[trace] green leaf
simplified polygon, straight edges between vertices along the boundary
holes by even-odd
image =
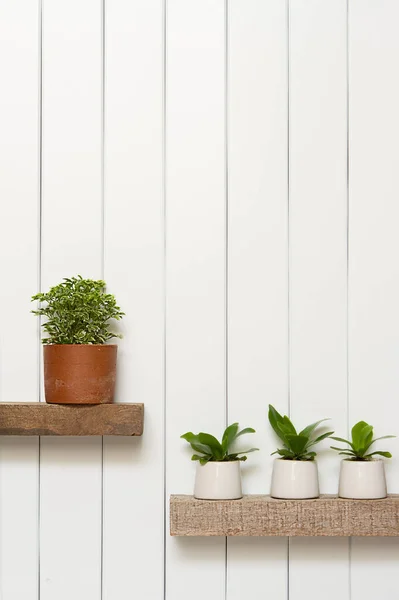
[[[212,456],[212,451],[210,447],[199,443],[191,442],[190,444],[192,449],[196,452],[200,452],[206,455]]]
[[[203,432],[196,434],[192,432],[187,432],[180,437],[188,442],[194,451],[202,454],[203,455],[195,454],[191,457],[193,461],[199,460],[201,464],[205,464],[210,461],[222,461],[245,460],[247,458],[240,458],[240,456],[258,450],[257,448],[252,448],[244,451],[240,451],[230,455],[225,452],[222,445],[214,436]],[[224,443],[228,446],[230,442],[234,437],[238,437],[237,432],[238,428],[238,424],[233,424],[232,426],[228,427],[224,433],[223,439]],[[252,429],[249,427],[247,433],[253,433]]]
[[[237,438],[243,435],[251,433],[256,433],[255,429],[249,427],[247,428],[242,429],[244,430],[239,431],[236,437]]]
[[[310,441],[310,443],[308,443],[308,447],[310,447],[314,445],[331,436],[332,433],[335,433],[333,432],[328,432],[319,436],[315,439]]]
[[[237,456],[243,454],[247,454],[255,451],[259,451],[259,448],[252,448],[244,451],[240,451],[234,454],[234,456]]]
[[[284,423],[284,419],[283,419],[282,415],[280,415],[272,405],[269,405],[269,409],[268,416],[270,424],[277,435],[283,441],[285,441],[285,437],[282,433],[278,426],[278,423]]]
[[[271,454],[271,455],[278,454],[283,457],[288,458],[293,458],[294,455],[293,454],[290,450],[286,449],[278,449]]]
[[[297,435],[296,429],[295,428],[288,416],[284,416],[283,418],[283,422],[286,428],[287,427],[289,429],[291,434]]]
[[[372,443],[373,437],[373,427],[371,426],[369,426],[370,428],[369,432],[366,436],[365,434],[364,447],[363,445],[364,452],[366,452]]]
[[[366,451],[369,446],[373,436],[373,428],[371,425],[367,425],[360,430],[359,435],[360,441],[360,445],[358,450],[361,455]]]
[[[223,452],[227,453],[232,444],[241,436],[247,434],[256,432],[253,428],[245,428],[238,432],[238,423],[234,423],[228,427],[225,431],[223,435],[222,444]]]
[[[105,293],[105,282],[101,280],[84,279],[81,276],[66,278],[57,286],[52,287],[48,292],[34,295],[31,301],[40,301],[39,308],[33,313],[46,318],[41,325],[46,335],[42,338],[43,343],[54,344],[103,344],[114,337],[122,337],[120,333],[109,331],[110,320],[120,320],[124,314],[117,305],[113,295]]]
[[[343,438],[334,436],[330,436],[330,439],[344,443],[348,444],[349,445],[353,448],[353,444],[350,441]]]
[[[239,425],[238,423],[233,423],[233,424],[227,427],[223,434],[222,441],[222,447],[224,452],[227,453],[229,447],[233,442],[236,439],[238,431]]]
[[[212,435],[203,432],[199,432],[198,437],[199,442],[203,445],[207,445],[211,450],[211,454],[217,459],[223,458],[224,452],[222,447],[219,441]]]
[[[344,455],[354,457],[357,455],[354,453],[352,453],[348,451],[343,451],[339,452],[339,455]]]
[[[299,434],[304,436],[309,437],[316,427],[321,423],[327,420],[331,420],[328,418],[324,418],[326,419],[322,419],[304,428]]]
[[[355,450],[354,452],[353,450],[348,448],[348,449],[332,446],[329,447],[332,449],[338,451],[343,451],[348,452],[352,454],[355,454]]]
[[[369,425],[364,421],[360,421],[354,425],[351,432],[354,449],[358,450],[358,449],[362,447],[363,437],[362,432],[365,427],[369,428]]]
[[[371,443],[370,442],[369,447],[375,443],[377,441],[379,441],[385,439],[391,439],[397,437],[393,435],[387,435],[377,438],[373,439]]]
[[[316,452],[309,452],[311,453],[306,453],[299,456],[295,459],[302,461],[313,461],[316,455]]]
[[[299,455],[304,452],[308,439],[307,437],[298,435],[290,435],[286,438],[289,445],[289,448],[294,454]]]
[[[191,442],[195,439],[197,439],[197,436],[192,432],[186,432],[186,433],[181,435],[180,438],[185,440],[189,443],[191,444]]]
[[[380,455],[386,458],[392,458],[392,454],[390,452],[382,451],[376,451],[366,455],[364,458],[367,458],[376,455]]]
[[[288,425],[285,424],[287,423],[277,423],[277,427],[278,427],[280,431],[283,435],[285,437],[288,435],[296,435]]]
[[[193,461],[199,461],[205,458],[211,459],[211,456],[202,456],[195,454],[191,457],[192,462]]]
[[[204,453],[202,454],[212,455],[212,451],[210,447],[210,446],[200,443],[198,436],[194,434],[191,432],[187,432],[187,433],[182,435],[180,437],[188,442],[191,446],[194,451]]]

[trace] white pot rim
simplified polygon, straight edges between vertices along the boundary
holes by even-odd
[[[358,464],[366,464],[371,463],[384,462],[384,460],[380,458],[374,459],[362,460],[346,458],[341,460],[343,461],[341,462],[346,462]]]
[[[201,465],[200,461],[197,461],[200,466],[205,466],[209,464],[225,464],[239,463],[243,461],[236,460],[232,460],[230,461],[206,461],[208,462],[204,465]]]
[[[313,463],[317,461],[315,459],[309,460],[303,460],[284,458],[280,457],[275,459],[276,460],[289,463],[293,462],[300,463]]]

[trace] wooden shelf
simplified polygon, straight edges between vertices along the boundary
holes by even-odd
[[[311,500],[278,500],[262,495],[248,495],[239,500],[208,501],[195,499],[191,496],[175,495],[170,498],[170,535],[175,536],[399,536],[399,495],[392,495],[385,499],[377,500],[352,500],[340,499],[334,496],[324,496]]]
[[[36,436],[100,436],[104,435],[121,436],[141,436],[143,432],[144,412],[144,405],[128,403],[120,404],[86,405],[58,405],[42,403],[0,403],[0,435]]]

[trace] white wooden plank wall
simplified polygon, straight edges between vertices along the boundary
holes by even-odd
[[[177,489],[191,493],[194,475],[194,464],[190,462],[190,448],[178,437],[187,431],[210,430],[220,436],[225,424],[226,410],[226,214],[225,137],[225,9],[223,2],[187,0],[168,0],[166,27],[166,486],[168,495]],[[166,599],[171,600],[184,600],[189,592],[192,600],[218,600],[225,595],[225,540],[220,538],[208,539],[170,539],[166,539]],[[198,564],[202,574],[198,577]]]
[[[119,344],[117,402],[145,402],[145,435],[141,438],[104,438],[104,475],[103,600],[129,600],[133,597],[157,600],[163,597],[164,537],[163,427],[164,417],[164,232],[163,209],[163,8],[161,0],[117,0],[106,4],[105,29],[105,276],[110,291],[114,293],[126,314],[121,327],[124,338]]]
[[[275,448],[275,440],[267,424],[267,403],[271,401],[287,413],[288,407],[288,199],[287,122],[288,96],[286,27],[287,23],[287,6],[279,0],[247,1],[244,11],[241,0],[233,0],[229,3],[228,20],[228,273],[228,422],[239,421],[242,427],[253,426],[258,433],[244,438],[241,447],[259,447],[261,452],[250,455],[243,468],[245,493],[269,493],[272,460],[268,457]],[[266,579],[267,593],[275,600],[284,600],[287,596],[287,540],[230,538],[228,542],[227,595],[228,600],[240,600],[248,595],[254,600],[264,599]]]
[[[38,284],[39,228],[39,119],[40,61],[39,50],[40,34],[39,3],[31,0],[15,0],[15,2],[0,2],[0,247],[0,275],[1,281],[0,308],[2,316],[0,339],[0,401],[30,402],[39,400],[38,325],[34,316],[30,314],[30,296],[36,292]],[[5,600],[38,600],[38,438],[0,438],[0,599]]]
[[[62,278],[79,273],[87,277],[102,277],[102,184],[101,163],[102,127],[102,19],[101,4],[96,0],[44,0],[43,14],[42,181],[42,227],[41,282],[43,290],[55,284]],[[40,600],[101,600],[101,536],[102,444],[100,438],[82,438],[68,439],[42,438],[40,460]]]
[[[346,0],[291,0],[289,24],[289,79],[290,99],[289,122],[290,135],[289,146],[290,180],[289,184],[290,322],[290,405],[292,418],[301,428],[321,418],[330,417],[327,427],[336,429],[339,435],[345,437],[347,429],[347,119],[346,29],[347,25]],[[338,597],[349,600],[348,578],[349,566],[348,539],[293,539],[290,544],[289,597],[293,600],[303,599],[302,581],[311,577],[315,584],[307,590],[307,597],[316,600],[322,587],[324,598],[332,600]],[[340,457],[323,449],[318,457],[321,493],[336,493]],[[329,444],[326,440],[320,448],[328,449]]]
[[[243,600],[301,600],[318,598],[352,600],[396,597],[399,542],[394,539],[292,539],[170,539],[166,499],[170,493],[191,493],[195,470],[187,445],[178,437],[187,430],[207,430],[220,435],[227,421],[255,427],[257,434],[244,441],[262,448],[243,466],[245,492],[268,493],[275,440],[266,422],[269,401],[301,424],[329,416],[338,435],[346,435],[348,427],[361,418],[374,422],[377,434],[395,433],[395,403],[399,390],[398,352],[399,328],[397,157],[399,88],[397,84],[399,6],[393,0],[0,0],[0,258],[2,327],[0,337],[0,401],[43,401],[38,323],[30,313],[30,295],[72,274],[105,278],[126,313],[119,350],[117,401],[146,403],[145,434],[142,439],[0,439],[0,600],[129,600],[134,596],[148,600]],[[340,459],[323,451],[319,459],[322,492],[336,492]],[[399,440],[385,442],[395,457],[387,468],[390,490],[399,493]]]
[[[399,268],[397,259],[399,248],[397,229],[399,218],[398,152],[399,120],[397,108],[399,100],[399,89],[397,76],[399,53],[399,40],[396,27],[399,17],[399,4],[393,0],[368,0],[364,2],[354,0],[350,3],[349,18],[349,100],[350,127],[349,146],[350,150],[349,267],[349,416],[351,424],[361,419],[374,423],[377,435],[396,433],[397,407],[396,399],[399,391],[398,350],[399,328],[398,306],[399,298]],[[352,599],[396,596],[399,555],[399,539],[388,540],[377,539],[354,539],[352,545]],[[391,449],[394,457],[387,466],[388,484],[392,492],[399,492],[399,439],[379,442],[379,449]]]

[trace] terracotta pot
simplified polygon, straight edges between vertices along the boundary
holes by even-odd
[[[100,404],[113,402],[116,376],[117,345],[44,345],[44,372],[45,398],[47,403],[64,404]]]

